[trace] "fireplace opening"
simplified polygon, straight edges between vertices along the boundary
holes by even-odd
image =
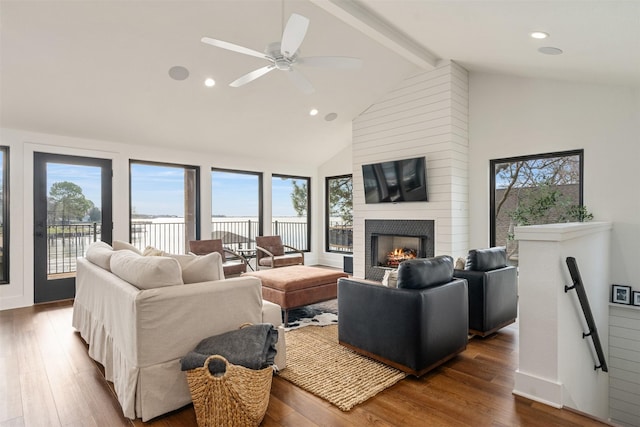
[[[396,248],[417,250],[417,258],[428,258],[434,256],[435,220],[377,219],[365,219],[365,229],[364,244],[365,248],[364,267],[365,278],[374,281],[381,281],[386,271],[393,267],[382,267],[379,260],[382,255],[379,248],[382,244],[385,248],[381,250],[386,260],[386,254]],[[407,238],[416,239],[407,242]],[[387,243],[390,238],[392,243]]]
[[[373,233],[371,237],[372,254],[371,266],[379,268],[398,268],[399,264],[406,260],[426,257],[425,250],[428,238],[421,236],[390,235],[382,234],[377,234]]]

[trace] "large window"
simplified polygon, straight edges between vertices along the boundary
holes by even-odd
[[[262,234],[262,173],[253,172],[218,169],[212,169],[211,174],[212,196],[212,239],[222,239],[225,246],[237,250],[255,247],[255,237]]]
[[[7,284],[9,281],[9,169],[8,165],[9,157],[9,148],[4,146],[0,148],[0,224],[0,284]]]
[[[130,242],[140,249],[150,246],[171,253],[188,253],[188,241],[200,239],[199,202],[199,167],[146,162],[131,160],[130,165]]]
[[[491,186],[490,200],[491,218],[491,246],[506,246],[509,258],[513,264],[517,264],[518,246],[513,234],[515,226],[589,220],[591,216],[583,205],[583,149],[574,151],[550,153],[512,158],[491,160],[490,165],[492,172],[490,176]]]
[[[272,235],[281,235],[284,244],[306,251],[310,251],[310,178],[306,177],[301,177],[281,175],[272,175]]]
[[[352,175],[341,175],[343,176],[326,177],[325,193],[326,197],[325,248],[326,252],[333,252],[352,253],[353,247],[353,203],[352,198],[353,192]]]

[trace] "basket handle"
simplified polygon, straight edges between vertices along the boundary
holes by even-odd
[[[227,375],[229,363],[227,359],[220,355],[212,355],[208,356],[203,365],[205,369],[206,374],[211,378],[216,380],[221,379]],[[225,365],[225,370],[221,375],[217,376],[212,375],[209,369],[209,365],[212,360],[217,360],[215,359],[223,361]]]
[[[253,326],[253,323],[249,322],[246,322],[242,324],[239,327],[239,329],[242,329],[249,326]]]

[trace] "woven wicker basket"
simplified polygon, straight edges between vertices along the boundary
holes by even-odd
[[[186,371],[187,378],[199,427],[248,426],[259,426],[266,412],[269,401],[273,370],[271,366],[260,370],[254,370],[231,364],[223,356],[213,355],[208,357],[202,367]],[[220,359],[226,364],[226,372],[220,376],[214,376],[209,372],[208,365],[213,359]]]

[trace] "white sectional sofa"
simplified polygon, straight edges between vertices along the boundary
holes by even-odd
[[[180,370],[180,359],[204,338],[236,329],[243,323],[271,323],[280,329],[275,364],[281,370],[286,364],[284,333],[279,305],[262,300],[260,280],[252,277],[224,278],[218,253],[199,258],[196,265],[194,257],[145,257],[126,250],[115,251],[107,244],[98,241],[87,250],[87,258],[78,259],[77,266],[76,293],[73,312],[73,325],[88,344],[89,355],[104,366],[106,379],[113,382],[118,400],[126,417],[132,419],[140,417],[145,421],[188,404],[191,400],[185,373]],[[193,283],[187,283],[203,277],[214,279]],[[209,270],[201,268],[205,262],[213,262]]]

